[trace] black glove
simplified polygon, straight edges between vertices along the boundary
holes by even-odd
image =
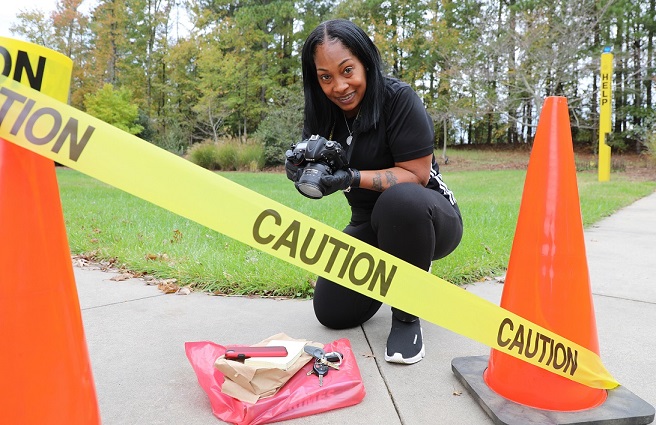
[[[358,188],[360,181],[360,174],[358,170],[352,169],[348,169],[346,170],[338,170],[331,175],[323,175],[321,178],[321,183],[326,189],[324,196],[331,194],[339,190],[349,191],[352,188]]]
[[[302,174],[303,168],[298,166],[293,163],[288,159],[286,159],[285,164],[286,174],[288,179],[296,183]]]

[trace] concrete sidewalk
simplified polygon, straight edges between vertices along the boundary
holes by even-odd
[[[142,280],[112,281],[113,274],[90,268],[76,268],[75,272],[90,356],[103,425],[141,424],[218,424],[223,423],[213,416],[208,398],[199,385],[184,352],[184,343],[188,341],[212,341],[220,344],[253,343],[282,331],[289,336],[327,343],[340,338],[349,338],[356,356],[367,394],[359,405],[286,422],[290,424],[411,424],[490,424],[494,423],[457,380],[451,370],[452,358],[489,354],[489,347],[424,321],[423,326],[427,357],[413,366],[392,365],[384,362],[384,347],[390,325],[389,306],[383,306],[377,315],[362,327],[344,331],[332,331],[321,326],[314,317],[311,301],[209,296],[201,293],[186,295],[165,295],[153,286],[147,286]],[[620,383],[652,406],[656,406],[656,343],[653,338],[656,313],[656,193],[637,202],[585,231],[586,245],[602,361]],[[466,285],[466,289],[498,305],[504,285],[494,282]]]

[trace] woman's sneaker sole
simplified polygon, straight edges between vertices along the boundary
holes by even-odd
[[[413,364],[418,362],[424,358],[425,354],[425,346],[423,342],[423,330],[419,323],[415,322],[417,327],[419,325],[419,331],[418,335],[415,330],[411,335],[399,335],[399,329],[395,332],[395,325],[398,326],[404,323],[393,317],[393,325],[390,336],[388,339],[385,355],[385,360],[390,363],[407,364]],[[394,331],[396,338],[402,337],[407,337],[412,338],[413,335],[415,340],[411,342],[413,346],[417,344],[417,342],[421,343],[421,349],[417,352],[411,349],[415,347],[404,346],[398,340],[390,342],[390,338]],[[394,348],[404,352],[403,353],[395,351],[391,355],[388,351],[391,344]],[[416,340],[421,337],[421,342]],[[417,354],[412,355],[413,352]],[[406,357],[404,357],[404,353],[405,353]]]
[[[403,358],[400,353],[395,353],[390,357],[387,352],[386,350],[385,356],[385,360],[390,363],[407,364],[413,364],[418,362],[425,357],[425,345],[422,344],[422,347],[419,353],[414,357],[407,359]]]

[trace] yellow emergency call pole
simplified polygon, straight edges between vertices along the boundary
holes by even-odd
[[[598,173],[598,181],[602,182],[610,180],[611,161],[611,148],[606,142],[606,137],[611,131],[612,88],[613,58],[610,47],[605,47],[601,56],[601,79],[600,102],[599,131],[599,150]]]

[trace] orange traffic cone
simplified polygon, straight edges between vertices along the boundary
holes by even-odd
[[[0,421],[4,424],[38,425],[45,424],[88,425],[100,423],[97,401],[86,344],[54,166],[53,162],[0,138],[0,338],[2,342],[0,353]],[[69,60],[45,60],[45,70],[51,76],[67,69],[69,75],[56,86],[41,87],[41,91],[66,101],[72,65]],[[44,48],[26,43],[3,39],[0,44],[11,54],[17,45],[25,53]],[[55,53],[50,51],[48,59]]]
[[[596,324],[591,294],[578,192],[574,157],[566,97],[548,97],[544,104],[529,162],[514,240],[501,302],[501,306],[599,354]],[[600,406],[606,399],[607,391],[591,388],[555,374],[493,349],[484,376],[486,384],[498,394],[514,402],[540,409],[560,411],[577,411]]]

